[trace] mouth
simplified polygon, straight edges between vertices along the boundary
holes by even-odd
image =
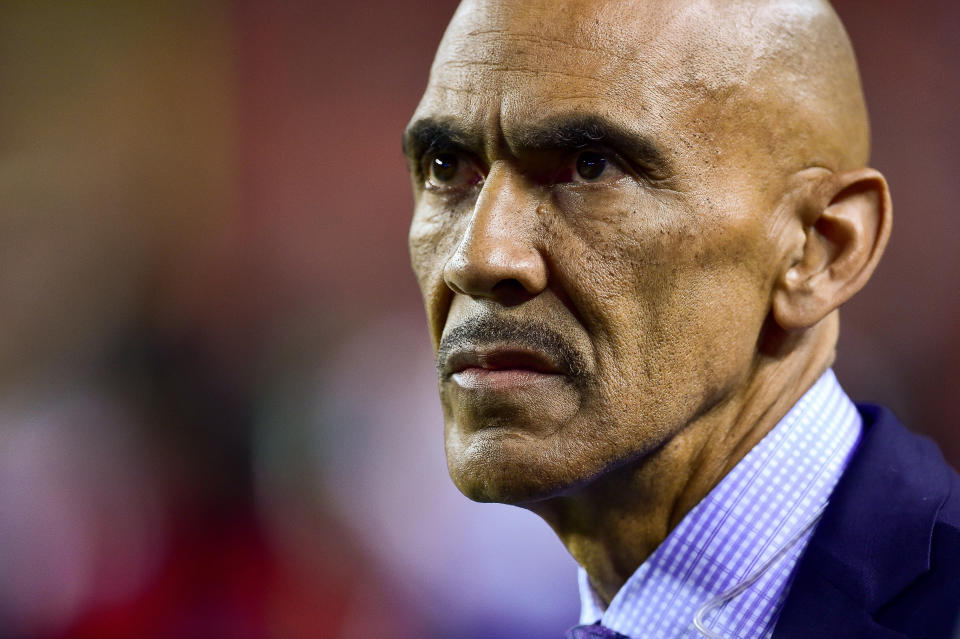
[[[490,348],[466,348],[453,352],[448,358],[443,369],[443,377],[465,390],[500,390],[505,391],[552,381],[568,376],[568,372],[563,365],[545,353],[516,346],[499,346]]]

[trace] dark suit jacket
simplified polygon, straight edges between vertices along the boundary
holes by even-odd
[[[796,576],[774,630],[773,639],[951,639],[960,615],[960,477],[945,463],[934,443],[905,429],[887,408],[861,404],[865,432],[855,454],[837,486],[822,519],[797,567]]]

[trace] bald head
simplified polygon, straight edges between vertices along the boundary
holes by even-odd
[[[890,221],[885,181],[864,166],[868,151],[867,118],[853,54],[843,28],[828,4],[806,0],[579,0],[467,0],[458,9],[438,50],[428,85],[404,138],[416,199],[408,243],[439,359],[450,471],[462,491],[481,500],[532,501],[567,491],[674,442],[686,451],[710,449],[703,438],[724,437],[719,449],[739,439],[730,430],[752,425],[749,419],[727,420],[721,411],[746,412],[750,403],[766,418],[779,415],[766,401],[791,402],[831,363],[837,333],[836,308],[866,281],[883,248]],[[462,376],[460,369],[518,368],[492,391],[490,376]],[[690,470],[677,460],[670,473]],[[735,458],[727,449],[717,459]]]
[[[479,86],[488,74],[509,69],[519,84],[542,72],[541,82],[562,81],[555,67],[562,66],[586,82],[570,98],[609,94],[627,108],[652,109],[656,96],[676,109],[690,109],[696,127],[688,132],[701,136],[723,134],[759,143],[755,156],[739,159],[757,165],[775,161],[780,169],[791,171],[815,165],[837,170],[865,165],[869,150],[867,115],[852,47],[840,21],[827,2],[816,0],[646,0],[630,2],[605,2],[569,0],[468,0],[460,6],[443,40],[433,68],[433,85],[445,88]],[[615,75],[629,80],[613,88],[610,81]],[[519,53],[523,53],[525,68],[514,68]]]

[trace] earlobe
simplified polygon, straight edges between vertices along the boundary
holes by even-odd
[[[787,330],[803,329],[814,325],[859,291],[868,280],[882,255],[889,237],[892,221],[892,206],[887,183],[878,170],[863,168],[831,174],[823,180],[803,218],[805,241],[801,256],[788,268],[777,282],[772,301],[773,317],[777,324]]]

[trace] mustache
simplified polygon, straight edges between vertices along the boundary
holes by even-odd
[[[583,358],[577,350],[565,336],[545,323],[486,316],[471,318],[451,330],[441,341],[437,351],[436,363],[438,374],[442,375],[447,360],[454,352],[472,347],[482,346],[505,342],[545,353],[562,366],[569,376],[579,379],[585,375],[586,369]]]

